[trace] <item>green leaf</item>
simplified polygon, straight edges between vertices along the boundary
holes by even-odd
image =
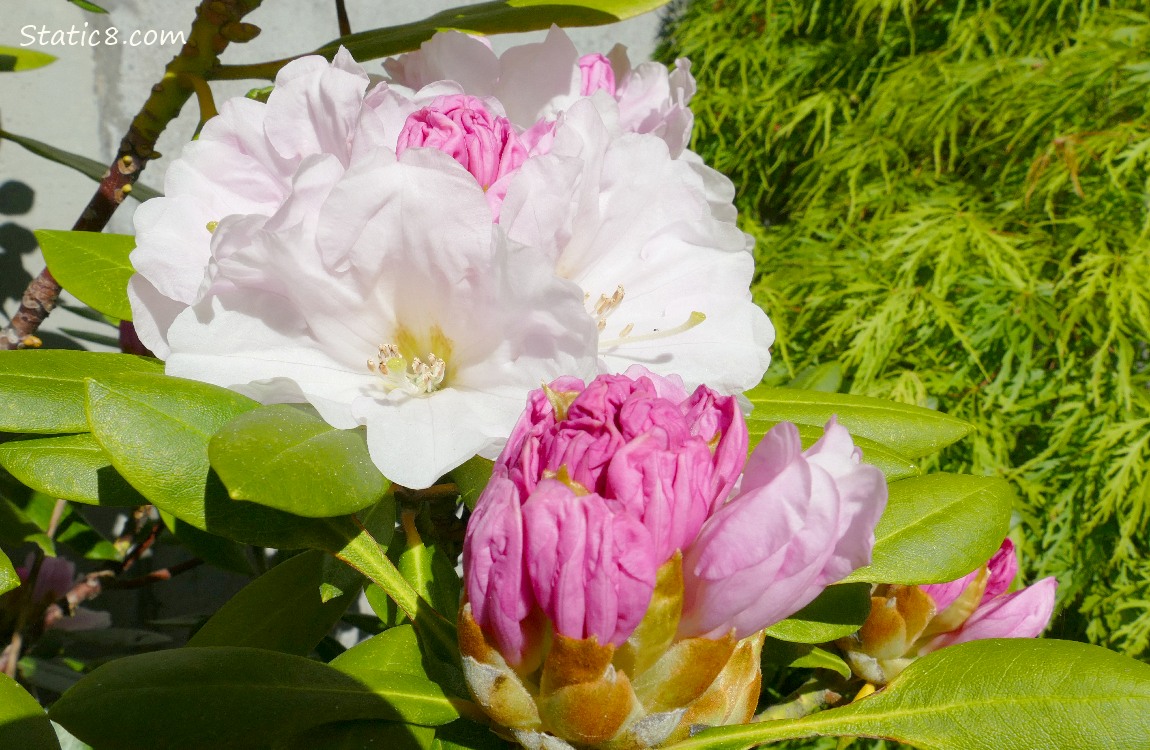
[[[34,543],[46,554],[50,556],[56,556],[55,542],[36,524],[30,519],[24,511],[7,498],[0,496],[0,544],[10,548],[19,547],[27,543]]]
[[[474,510],[476,500],[489,481],[493,470],[494,462],[476,455],[449,473],[451,479],[458,487],[460,491],[460,498],[470,510]]]
[[[325,602],[340,597],[349,592],[359,593],[364,584],[364,576],[358,571],[330,555],[325,555],[321,568],[321,582],[319,588],[320,599]]]
[[[233,392],[204,383],[152,374],[133,374],[89,380],[87,410],[93,435],[108,455],[117,471],[157,507],[201,530],[241,542],[285,549],[311,548],[338,549],[359,531],[348,518],[318,520],[306,519],[258,505],[231,500],[217,476],[209,471],[208,444],[211,436],[233,418],[258,406],[254,401]]]
[[[433,684],[413,686],[410,677],[388,673],[379,675],[382,684],[368,685],[322,663],[292,655],[259,649],[232,647],[178,649],[126,657],[101,666],[69,690],[52,706],[49,715],[74,735],[93,746],[130,750],[147,750],[266,746],[327,722],[367,719],[408,721],[409,715],[445,723],[459,714]]]
[[[127,294],[128,281],[135,271],[128,259],[129,254],[135,247],[135,236],[95,232],[43,230],[35,230],[35,234],[50,270],[61,286],[93,309],[120,320],[131,320],[131,309]]]
[[[829,736],[862,736],[887,738],[932,750],[970,750],[1007,747],[1013,750],[1050,750],[1057,747],[1079,750],[1142,750],[1150,746],[1150,666],[1099,647],[1073,642],[1031,639],[994,639],[976,641],[942,649],[914,662],[881,692],[849,705],[796,720],[784,720],[706,730],[666,750],[742,750],[763,743],[787,739]]]
[[[842,658],[835,654],[820,648],[812,648],[809,652],[791,662],[790,666],[796,668],[828,669],[835,672],[845,679],[851,679],[852,671],[850,667]]]
[[[914,476],[918,476],[921,472],[919,466],[911,460],[882,444],[852,435],[853,442],[862,452],[862,461],[880,468],[888,482]],[[753,415],[747,419],[749,443],[752,450],[769,430],[779,423],[758,419]],[[816,426],[796,423],[804,450],[812,445],[823,436],[824,430],[822,425]]]
[[[57,736],[61,750],[93,750],[90,745],[81,741],[73,736],[65,729],[57,723],[52,722],[52,726]]]
[[[59,750],[60,746],[46,714],[37,701],[7,675],[0,673],[0,747],[24,750]]]
[[[937,411],[884,400],[845,394],[802,391],[784,388],[769,388],[760,386],[746,393],[753,405],[752,418],[773,422],[786,421],[821,427],[834,415],[855,436],[871,440],[911,459],[932,454],[966,436],[973,429],[968,423]]]
[[[251,502],[306,517],[330,517],[350,514],[379,502],[391,485],[371,462],[362,430],[336,430],[318,417],[299,408],[283,404],[263,407],[241,414],[225,425],[212,438],[209,445],[209,457],[213,468],[227,487],[232,498]]]
[[[321,725],[275,746],[274,750],[429,750],[437,734],[434,728],[401,723],[380,721],[353,721]]]
[[[255,570],[248,555],[246,546],[230,539],[197,528],[160,509],[159,514],[162,521],[175,538],[177,542],[194,555],[201,558],[206,562],[221,569],[247,576],[255,575]]]
[[[956,580],[982,565],[994,554],[1007,534],[1014,495],[1010,485],[1002,479],[943,473],[935,473],[891,483],[888,502],[875,532],[876,540],[871,565],[854,571],[844,582],[861,581],[872,583],[924,584]]]
[[[26,350],[0,351],[0,432],[51,434],[89,432],[88,422],[85,412],[85,378],[95,376],[112,376],[127,372],[160,373],[164,365],[157,360],[131,355],[58,350]]]
[[[90,158],[68,152],[37,140],[5,131],[0,128],[0,139],[6,139],[41,157],[75,170],[95,181],[100,182],[108,170],[108,165]],[[133,184],[131,196],[141,201],[161,196],[160,191],[138,182]]]
[[[766,633],[775,639],[801,643],[825,643],[854,633],[862,626],[870,612],[870,585],[866,583],[830,585],[812,602],[790,617],[767,628]]]
[[[842,365],[835,360],[827,363],[809,366],[796,375],[786,386],[788,388],[802,390],[807,390],[831,393],[837,392],[841,386],[842,380]]]
[[[54,62],[57,58],[52,55],[32,49],[3,46],[0,46],[0,72],[19,72],[39,68]]]
[[[331,661],[330,665],[354,675],[357,669],[373,669],[428,678],[428,674],[422,664],[422,656],[414,629],[410,624],[404,624],[387,630],[352,647]]]
[[[359,591],[348,590],[344,595],[325,603],[320,599],[320,587],[325,554],[318,551],[308,551],[295,556],[280,564],[250,583],[220,608],[187,643],[189,647],[246,646],[306,656],[333,627]]]
[[[509,744],[493,733],[490,727],[466,720],[460,720],[443,726],[436,728],[435,739],[432,750],[508,750]]]
[[[94,13],[107,14],[108,11],[96,4],[87,0],[68,0],[73,4],[82,9]]]
[[[457,616],[461,589],[460,579],[455,570],[455,562],[449,559],[437,545],[426,546],[417,527],[417,517],[414,511],[404,511],[401,515],[401,522],[404,534],[392,543],[400,545],[396,566],[405,579],[424,600],[431,604],[433,608],[447,619],[454,622]]]
[[[77,434],[57,437],[12,441],[0,445],[0,465],[28,487],[48,495],[87,504],[111,506],[137,506],[148,502],[116,472],[102,448],[90,434]]]
[[[22,584],[9,557],[0,549],[0,594],[3,594],[16,588]]]

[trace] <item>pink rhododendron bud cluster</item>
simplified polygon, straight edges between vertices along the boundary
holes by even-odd
[[[166,373],[233,388],[265,403],[310,403],[329,424],[342,429],[365,426],[372,459],[389,479],[413,488],[427,487],[471,455],[498,456],[529,389],[566,373],[586,378],[646,362],[727,395],[757,384],[769,363],[774,328],[748,292],[754,269],[749,237],[736,228],[731,183],[659,132],[670,120],[641,124],[634,118],[686,105],[685,91],[662,66],[628,68],[616,52],[583,61],[557,27],[539,44],[516,47],[497,57],[482,41],[456,32],[437,35],[420,50],[388,64],[393,80],[374,82],[344,49],[330,62],[313,55],[283,66],[266,102],[230,99],[167,171],[164,197],[146,202],[135,214],[137,237],[129,295],[139,340],[166,363]]]
[[[486,193],[494,215],[498,217],[499,204],[506,191],[506,178],[526,160],[526,151],[512,125],[506,118],[493,115],[478,97],[462,95],[449,95],[436,98],[427,106],[408,116],[397,142],[396,155],[401,156],[406,149],[414,147],[435,148],[448,154],[473,175]]]
[[[685,737],[693,725],[742,723],[749,719],[758,699],[763,629],[801,609],[829,585],[870,561],[874,527],[886,503],[886,483],[877,468],[864,464],[845,429],[831,421],[822,440],[803,453],[793,424],[778,425],[755,450],[745,471],[748,433],[736,400],[701,386],[689,393],[677,377],[662,377],[636,365],[622,375],[601,375],[589,383],[566,376],[533,393],[469,519],[463,554],[465,601],[460,614],[460,637],[467,679],[478,702],[515,740],[528,747],[650,748]]]
[[[1051,576],[1012,593],[1007,592],[1017,573],[1018,563],[1013,543],[1007,538],[987,563],[964,577],[947,583],[916,586],[886,585],[877,587],[872,594],[870,615],[860,631],[840,642],[854,671],[873,684],[882,685],[895,677],[916,658],[944,647],[986,638],[1031,638],[1039,636],[1049,623],[1054,607],[1057,582]]]

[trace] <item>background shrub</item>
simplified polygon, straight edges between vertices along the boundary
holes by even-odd
[[[663,28],[660,60],[689,56],[697,79],[695,149],[737,183],[746,229],[758,238],[756,299],[768,310],[780,334],[769,379],[788,380],[828,361],[841,363],[841,386],[831,367],[831,387],[940,408],[977,424],[977,434],[942,455],[941,469],[1003,475],[1019,490],[1016,530],[1030,579],[1056,574],[1062,611],[1053,635],[1090,640],[1143,659],[1150,657],[1150,481],[1150,398],[1147,391],[1150,327],[1150,111],[1150,17],[1142,4],[1004,0],[694,0],[676,5]]]

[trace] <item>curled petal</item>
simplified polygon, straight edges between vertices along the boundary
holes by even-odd
[[[959,629],[937,636],[918,650],[921,655],[943,647],[985,638],[1021,638],[1038,637],[1048,625],[1053,612],[1057,583],[1053,577],[1048,577],[1014,593],[998,597],[980,606]]]

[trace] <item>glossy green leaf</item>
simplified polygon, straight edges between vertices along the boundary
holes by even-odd
[[[95,181],[99,182],[108,170],[108,164],[63,150],[37,140],[16,134],[0,129],[0,139],[8,140],[19,145],[34,154],[77,171]],[[133,185],[131,196],[141,201],[161,196],[160,191],[138,182]]]
[[[766,629],[767,635],[780,640],[809,644],[829,642],[856,632],[865,621],[870,611],[870,585],[865,583],[830,585],[813,601],[798,612]]]
[[[60,746],[60,750],[92,750],[91,746],[81,741],[72,735],[65,729],[57,723],[52,722],[52,726],[57,736]]]
[[[346,48],[356,60],[363,62],[416,49],[438,31],[455,30],[484,35],[542,30],[550,28],[553,23],[562,26],[593,26],[614,23],[655,9],[667,4],[668,0],[496,0],[444,10],[417,22],[365,31],[341,37],[312,52],[331,59],[341,46]],[[250,66],[220,66],[213,75],[218,78],[270,77],[291,58],[269,64]]]
[[[0,46],[0,72],[19,72],[39,68],[54,62],[57,58],[52,55],[32,49],[16,47]]]
[[[835,672],[845,679],[850,679],[852,671],[848,664],[839,656],[821,648],[812,648],[809,652],[791,662],[790,666],[796,668],[827,669]]]
[[[968,435],[972,428],[968,423],[937,411],[884,400],[846,394],[803,391],[785,388],[769,388],[760,386],[746,393],[753,405],[752,418],[771,422],[788,421],[822,428],[833,414],[854,436],[876,442],[905,457],[913,459],[932,454]]]
[[[134,271],[128,257],[135,246],[135,236],[95,232],[44,230],[36,230],[34,234],[38,240],[46,262],[53,275],[63,288],[97,311],[121,320],[131,320],[131,309],[127,294],[127,284]]]
[[[451,479],[458,487],[460,491],[460,498],[470,510],[474,510],[476,500],[489,481],[493,470],[494,461],[476,456],[451,471],[449,475]]]
[[[364,576],[359,572],[338,559],[330,555],[324,555],[321,567],[321,581],[319,587],[320,599],[325,602],[338,598],[349,592],[357,593],[362,589],[364,582]]]
[[[841,386],[842,380],[842,365],[835,360],[827,363],[809,366],[795,376],[785,387],[795,389],[817,391],[831,393],[837,392]]]
[[[164,524],[179,543],[193,555],[216,567],[250,577],[256,573],[247,552],[247,546],[227,538],[204,531],[173,516],[160,509],[159,514]]]
[[[862,460],[881,469],[888,482],[918,475],[922,472],[916,463],[884,445],[852,435],[853,442],[862,452]],[[757,418],[753,415],[747,419],[750,448],[752,452],[766,433],[778,423]],[[817,426],[795,423],[804,449],[808,448],[824,435],[823,425]]]
[[[394,722],[376,721],[351,721],[321,725],[275,746],[273,750],[430,750],[434,741],[436,732],[434,728]]]
[[[21,582],[10,559],[1,549],[0,552],[0,595],[14,589],[21,585]]]
[[[357,669],[373,669],[428,678],[428,674],[422,665],[422,658],[414,628],[408,623],[387,630],[352,647],[331,661],[330,665],[353,675]]]
[[[795,720],[784,720],[706,730],[687,740],[668,746],[668,750],[742,750],[764,743],[788,739],[827,736],[863,736],[889,738],[928,750],[1055,750],[1143,750],[1150,746],[1150,666],[1096,646],[1073,642],[1030,639],[995,639],[976,641],[942,649],[916,661],[882,691],[856,703]]]
[[[844,580],[850,582],[917,584],[945,582],[960,578],[986,562],[1000,546],[1008,531],[1014,494],[1009,484],[998,478],[941,473],[935,473],[891,483],[888,504],[876,529],[876,540],[871,565],[857,570]]]
[[[250,648],[208,647],[178,649],[127,657],[105,664],[79,682],[51,707],[50,716],[80,739],[98,748],[123,750],[204,749],[257,746],[265,747],[324,723],[364,719],[407,721],[409,716],[447,721],[458,714],[433,686],[412,686],[410,677],[388,673],[379,677],[382,684],[367,685],[325,664],[289,654]]]
[[[187,643],[191,647],[246,646],[306,656],[337,622],[358,592],[349,590],[344,595],[325,603],[321,601],[320,590],[325,553],[308,550],[280,564],[250,583],[220,608]]]
[[[0,445],[0,465],[28,487],[48,495],[87,504],[113,506],[137,506],[148,502],[116,472],[102,448],[90,434],[79,434],[8,442]]]
[[[24,750],[59,750],[59,744],[46,714],[37,701],[7,675],[0,673],[0,747]]]
[[[54,556],[56,552],[55,543],[51,537],[44,533],[43,529],[31,520],[23,510],[6,497],[0,496],[0,545],[11,548],[19,547],[26,543],[34,543],[46,554]]]
[[[157,360],[131,355],[59,350],[0,351],[0,432],[48,434],[89,432],[85,408],[85,377],[112,376],[122,373],[161,373],[164,365]]]
[[[461,592],[461,581],[455,569],[455,561],[449,559],[437,545],[426,545],[418,529],[416,513],[405,510],[401,520],[403,535],[396,538],[395,543],[400,546],[396,561],[397,568],[414,590],[438,612],[451,622],[456,620]]]
[[[209,455],[212,466],[226,486],[232,499],[248,501],[305,517],[329,517],[354,513],[379,501],[388,490],[389,483],[372,463],[362,430],[336,430],[315,415],[295,407],[283,404],[263,407],[241,414],[221,428],[210,440]]]
[[[158,375],[133,374],[88,381],[87,410],[92,433],[110,458],[117,471],[156,506],[192,526],[240,542],[285,549],[303,548],[338,549],[359,531],[347,518],[318,520],[302,518],[254,504],[234,501],[209,467],[208,446],[211,435],[236,416],[257,407],[256,402],[228,390],[203,383]]]

